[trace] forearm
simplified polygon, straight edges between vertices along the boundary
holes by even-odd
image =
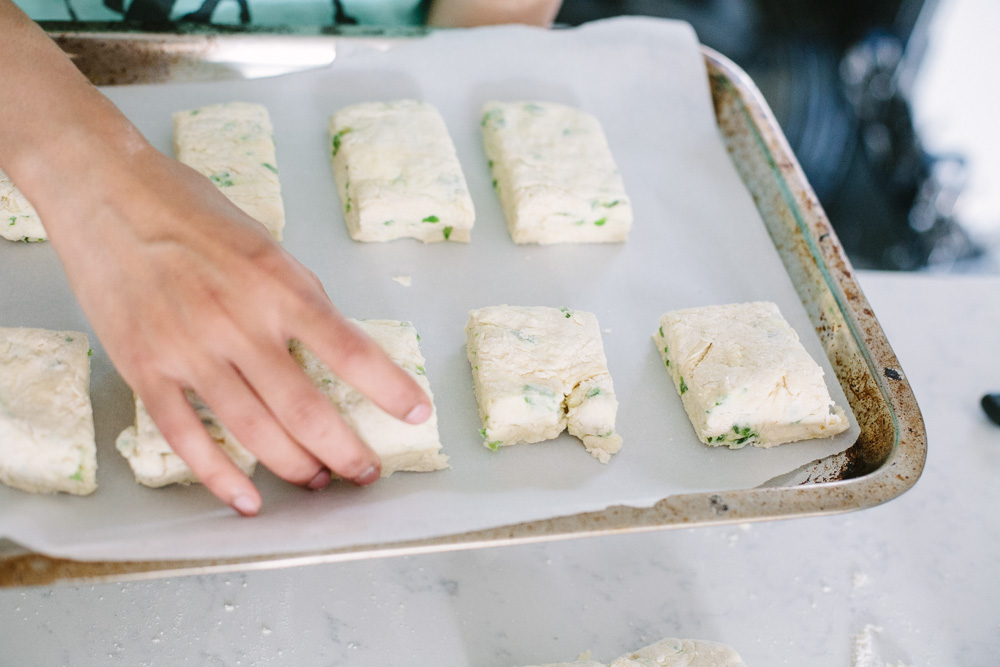
[[[77,217],[50,214],[72,202],[79,206],[81,193],[95,191],[96,184],[113,182],[112,173],[126,171],[129,160],[151,149],[139,132],[76,68],[69,59],[47,35],[9,0],[0,0],[0,64],[6,88],[0,108],[0,165],[39,211],[51,236],[58,237],[62,226]]]
[[[440,27],[465,27],[514,23],[547,27],[551,25],[561,5],[561,0],[432,0],[427,21],[429,25]]]

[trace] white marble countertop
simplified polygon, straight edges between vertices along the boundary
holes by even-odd
[[[0,591],[0,666],[63,665],[392,665],[501,667],[569,660],[587,648],[602,661],[666,636],[705,638],[733,645],[750,666],[996,666],[1000,636],[1000,428],[989,423],[978,403],[983,393],[1000,391],[1000,278],[863,273],[859,278],[917,396],[928,428],[929,454],[924,474],[912,490],[883,506],[844,515],[654,533],[230,575],[204,576],[139,583]],[[875,658],[855,660],[856,639],[869,625]]]

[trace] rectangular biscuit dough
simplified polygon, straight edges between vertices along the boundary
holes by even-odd
[[[455,241],[468,242],[475,218],[473,203],[453,144],[442,117],[431,104],[413,100],[400,100],[388,102],[371,102],[347,107],[334,114],[330,120],[331,160],[349,234],[356,241],[380,242],[403,238],[414,238],[424,242]]]
[[[232,102],[173,113],[175,158],[209,178],[235,205],[262,224],[277,241],[282,239],[285,217],[279,182],[272,125],[266,108],[262,105],[243,102]]]
[[[23,491],[41,493],[64,492],[77,495],[91,494],[96,488],[96,448],[92,408],[89,393],[90,371],[89,348],[86,333],[22,328],[0,328],[0,482]]]
[[[426,472],[448,468],[448,457],[440,453],[442,447],[438,431],[436,407],[432,411],[431,417],[421,424],[408,424],[388,414],[357,390],[337,377],[311,352],[296,340],[291,345],[292,355],[318,388],[330,399],[348,426],[379,455],[382,461],[381,475],[386,477],[397,471]],[[405,370],[424,390],[433,403],[433,397],[424,366],[425,360],[419,348],[419,337],[411,323],[392,320],[351,320],[354,324],[377,343],[395,363]]]
[[[13,241],[34,242],[39,242],[47,240],[48,236],[33,206],[27,200],[4,172],[0,171],[0,237]]]
[[[522,443],[534,443],[555,438],[565,430],[581,439],[587,451],[604,464],[621,448],[622,438],[614,431],[618,404],[609,373],[597,319],[592,313],[545,307],[519,307],[503,305],[472,310],[466,329],[468,356],[472,369],[485,446],[491,449]]]
[[[740,655],[729,646],[715,642],[700,640],[667,638],[634,652],[620,657],[611,663],[609,667],[746,667]]]
[[[135,402],[135,425],[124,429],[116,440],[116,447],[129,463],[137,482],[148,487],[157,488],[173,484],[191,484],[199,481],[189,467],[171,448],[158,429],[138,396],[134,396]],[[243,447],[197,395],[188,390],[187,396],[210,436],[245,474],[252,475],[257,462],[256,457]]]
[[[678,310],[664,314],[653,338],[680,395],[685,409],[700,440],[711,446],[725,445],[733,449],[749,445],[768,447],[803,439],[831,437],[847,429],[849,425],[843,410],[834,405],[823,377],[823,371],[807,352],[774,303],[753,302]]]
[[[576,662],[541,665],[537,667],[747,667],[736,651],[728,646],[720,643],[702,640],[666,638],[646,647],[619,657],[607,666],[590,660],[589,652],[580,656]]]
[[[544,102],[491,102],[486,105],[481,122],[485,149],[493,176],[493,185],[499,196],[513,241],[518,244],[593,243],[625,241],[633,220],[631,204],[601,126],[594,116],[572,107]]]

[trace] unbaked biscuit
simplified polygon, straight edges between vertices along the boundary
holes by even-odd
[[[34,208],[16,187],[6,174],[0,171],[0,237],[13,241],[34,242],[40,242],[48,239],[47,233],[43,226]]]
[[[555,438],[565,430],[581,439],[587,451],[604,464],[620,449],[623,439],[614,431],[618,404],[608,370],[597,320],[592,313],[561,308],[504,306],[473,309],[466,327],[467,353],[472,369],[485,446],[491,449],[522,443],[533,443]]]
[[[278,175],[273,129],[267,109],[262,105],[243,102],[232,102],[173,113],[175,158],[209,178],[227,198],[251,217],[261,223],[276,240],[282,240],[285,216]]]
[[[468,242],[475,218],[473,203],[451,139],[441,115],[431,104],[413,100],[400,100],[388,102],[371,102],[347,107],[334,114],[330,120],[331,160],[349,234],[356,241],[387,241],[402,238],[414,238],[424,242],[456,241]]]
[[[735,449],[748,445],[767,447],[804,439],[830,437],[847,429],[849,424],[843,410],[834,404],[824,380],[824,371],[809,355],[774,303],[752,302],[677,310],[663,314],[653,340],[674,382],[695,431],[702,443]]]
[[[490,102],[485,107],[481,123],[485,148],[493,178],[493,185],[500,199],[512,239],[517,244],[594,243],[625,241],[633,220],[631,204],[601,126],[594,116],[572,107],[544,102]]]
[[[385,477],[397,471],[426,472],[447,468],[448,457],[442,454],[435,408],[427,420],[420,424],[409,424],[388,414],[355,388],[338,378],[310,351],[298,341],[292,341],[291,348],[293,357],[315,384],[332,402],[348,426],[381,457],[381,474]],[[426,375],[425,360],[419,349],[419,337],[411,323],[392,320],[351,320],[359,329],[374,340],[392,360],[410,375],[431,399],[433,409],[433,396]]]
[[[22,328],[0,328],[0,482],[21,490],[39,493],[64,492],[77,495],[91,494],[96,488],[96,449],[93,418],[89,391],[90,369],[90,353],[86,333]]]

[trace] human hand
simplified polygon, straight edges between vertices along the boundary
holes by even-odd
[[[430,402],[419,386],[371,341],[336,313],[317,278],[274,242],[263,227],[236,208],[205,177],[141,144],[126,158],[110,154],[58,199],[41,203],[40,213],[47,226],[59,229],[50,236],[78,300],[120,374],[139,395],[167,442],[214,494],[245,516],[258,513],[262,502],[258,490],[209,437],[185,396],[184,389],[194,389],[239,441],[278,476],[293,483],[320,489],[329,482],[331,472],[361,485],[379,478],[380,460],[341,420],[335,409],[294,362],[287,349],[289,338],[299,339],[338,374],[390,414],[411,423],[420,423],[431,415]]]

